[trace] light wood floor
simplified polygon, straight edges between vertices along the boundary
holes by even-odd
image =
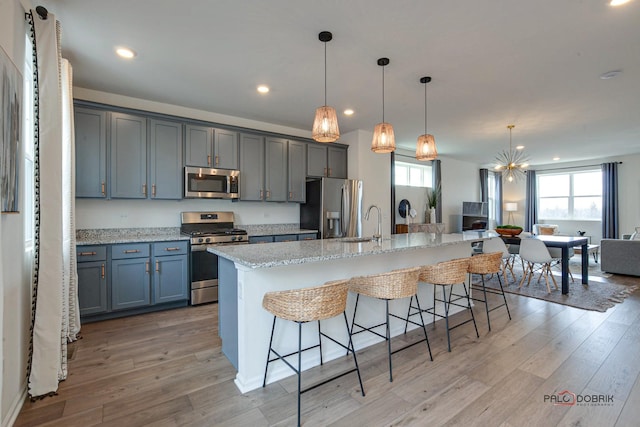
[[[424,343],[394,355],[394,382],[389,383],[385,345],[378,345],[358,352],[366,395],[361,397],[355,372],[304,394],[302,422],[307,426],[438,426],[442,425],[481,426],[637,426],[640,418],[640,290],[605,313],[585,311],[529,298],[507,295],[513,319],[509,321],[503,308],[492,312],[492,331],[488,332],[483,306],[475,308],[481,337],[476,339],[471,323],[452,331],[452,353],[446,352],[446,336],[442,322],[428,328],[434,356],[434,362],[428,361]],[[83,325],[83,338],[71,346],[69,378],[60,385],[58,395],[35,402],[26,402],[15,425],[78,426],[241,426],[296,425],[296,382],[292,377],[244,395],[240,394],[233,382],[235,371],[220,351],[220,341],[217,335],[217,304],[212,304]],[[565,391],[588,396],[613,395],[613,403],[605,405],[559,406],[544,401],[545,395]],[[345,359],[305,373],[310,380],[351,365]],[[640,278],[616,276],[609,280],[640,285]],[[406,340],[420,338],[416,333],[410,333]],[[400,338],[392,340],[395,347],[402,345]]]

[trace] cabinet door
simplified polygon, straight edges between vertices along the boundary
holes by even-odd
[[[111,174],[110,178],[112,198],[147,198],[147,151],[146,118],[120,113],[111,113]]]
[[[152,119],[150,129],[150,177],[151,189],[150,196],[154,199],[182,199],[182,173],[183,169],[182,154],[182,126],[180,123],[156,120]]]
[[[238,169],[238,133],[236,132],[219,129],[214,129],[214,168],[231,169]]]
[[[347,178],[347,149],[338,147],[329,146],[327,149],[327,176],[335,178]]]
[[[190,125],[186,125],[185,130],[185,166],[212,167],[212,150],[213,130],[212,128]]]
[[[302,241],[311,240],[316,240],[317,238],[317,233],[305,233],[303,234],[299,234],[298,236],[298,240]]]
[[[111,261],[111,305],[113,311],[145,306],[150,304],[150,287],[151,283],[150,268],[150,258],[135,258],[133,259],[119,259]]]
[[[106,198],[107,194],[106,190],[107,144],[106,136],[107,122],[107,112],[77,107],[74,112],[75,130],[76,172],[76,197],[83,198]]]
[[[270,243],[274,242],[274,236],[268,235],[270,236],[253,236],[249,237],[249,243],[252,244],[266,243]]]
[[[288,143],[287,140],[275,138],[267,138],[265,142],[266,157],[265,168],[265,185],[267,194],[265,200],[270,201],[277,201],[279,202],[287,200],[287,147]]]
[[[239,179],[240,183],[240,200],[251,201],[263,200],[264,196],[264,186],[265,150],[263,137],[255,135],[241,134],[240,139],[240,175]]]
[[[82,316],[107,312],[108,308],[107,299],[106,261],[93,261],[91,262],[80,262],[77,264],[78,286],[78,295],[80,314]]]
[[[307,159],[306,154],[306,143],[295,141],[289,141],[288,146],[288,201],[304,203],[306,200],[306,163]]]
[[[309,143],[307,147],[307,176],[316,177],[320,177],[327,176],[327,147],[323,145]]]
[[[157,304],[188,299],[187,272],[187,255],[174,255],[170,256],[154,257],[154,277],[153,284],[154,292],[153,303]]]

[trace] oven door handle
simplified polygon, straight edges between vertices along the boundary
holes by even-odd
[[[191,248],[191,252],[202,252],[207,250],[207,245],[192,245]]]

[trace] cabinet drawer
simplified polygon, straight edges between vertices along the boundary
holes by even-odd
[[[297,235],[295,234],[290,234],[288,235],[275,235],[274,238],[274,242],[282,242],[297,241],[298,239]]]
[[[249,237],[249,242],[250,244],[259,243],[269,243],[274,241],[273,236],[253,236]]]
[[[150,255],[150,251],[149,244],[145,243],[137,243],[135,244],[118,244],[112,245],[112,259],[125,259],[132,258],[147,257]]]
[[[188,248],[188,241],[170,241],[168,242],[159,242],[153,243],[153,256],[179,255],[183,255],[187,254]]]
[[[298,240],[302,241],[305,240],[316,240],[317,238],[317,234],[315,233],[306,233],[302,234],[299,234],[298,236]]]
[[[78,262],[101,261],[106,261],[106,246],[78,246],[76,250],[77,250],[76,258]]]

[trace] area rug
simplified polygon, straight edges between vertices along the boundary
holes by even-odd
[[[546,285],[543,277],[538,284],[538,274],[529,285],[524,284],[522,288],[518,288],[522,275],[522,268],[514,268],[516,279],[515,284],[509,272],[507,277],[512,281],[505,287],[504,278],[501,276],[505,292],[522,296],[529,297],[588,310],[603,312],[621,302],[639,287],[635,285],[623,285],[614,283],[615,275],[601,272],[598,265],[590,266],[589,273],[589,284],[584,286],[581,282],[581,275],[574,273],[574,282],[569,281],[569,295],[563,295],[561,291],[561,277],[559,272],[553,272],[559,287],[556,291],[550,279],[551,294],[547,292]],[[486,286],[492,288],[499,289],[498,281],[495,275],[484,279]],[[579,263],[570,263],[571,272],[579,272],[581,267]],[[473,278],[475,284],[478,278]]]

